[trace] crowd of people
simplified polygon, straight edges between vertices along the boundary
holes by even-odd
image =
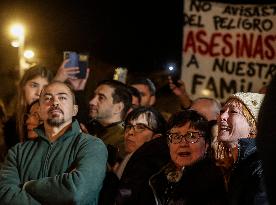
[[[259,132],[264,133],[263,113],[267,108],[262,106],[263,98],[267,102],[269,97],[264,94],[239,92],[231,94],[223,105],[215,99],[203,97],[192,100],[186,91],[184,82],[180,80],[175,84],[169,76],[168,81],[171,91],[180,102],[179,110],[168,118],[153,106],[157,102],[155,84],[148,78],[137,78],[127,84],[114,80],[107,79],[98,83],[89,102],[89,108],[83,107],[83,100],[75,93],[85,88],[89,75],[89,67],[85,79],[81,79],[74,77],[79,71],[79,67],[65,68],[66,59],[54,75],[45,67],[38,65],[26,70],[18,86],[15,114],[8,118],[3,103],[0,103],[0,128],[2,138],[0,140],[0,204],[60,204],[145,205],[149,204],[164,205],[180,204],[187,205],[251,205],[255,204],[264,205],[273,201],[273,192],[265,186],[270,183],[265,173],[271,174],[264,146],[265,142]],[[77,114],[81,110],[86,112],[87,120]],[[260,140],[257,147],[256,138]],[[258,124],[260,118],[262,127]],[[262,152],[259,156],[259,148]],[[272,93],[271,88],[267,91]]]

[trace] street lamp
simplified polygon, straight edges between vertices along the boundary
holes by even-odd
[[[23,55],[24,55],[25,58],[29,60],[33,58],[35,55],[34,51],[32,50],[25,50]]]
[[[10,31],[12,36],[16,38],[12,43],[13,46],[16,45],[18,46],[18,51],[19,65],[19,69],[20,79],[23,76],[24,72],[24,67],[26,63],[23,55],[24,53],[25,34],[25,32],[24,28],[22,24],[15,24],[11,26]]]

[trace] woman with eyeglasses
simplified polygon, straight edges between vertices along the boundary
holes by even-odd
[[[169,161],[169,154],[164,135],[166,131],[167,123],[161,114],[155,109],[151,107],[138,107],[131,111],[128,115],[125,121],[124,139],[125,145],[125,150],[127,154],[119,166],[119,168],[115,171],[117,176],[120,180],[117,189],[112,191],[107,189],[105,189],[99,204],[103,204],[106,205],[115,203],[111,200],[113,192],[117,196],[115,197],[116,205],[131,204],[131,205],[144,204],[144,200],[151,197],[154,204],[154,200],[148,183],[149,177],[157,171]],[[108,201],[104,199],[109,199],[109,203]],[[110,188],[113,185],[109,185]],[[149,192],[150,196],[147,195]]]
[[[181,204],[184,205],[221,205],[226,204],[226,194],[223,177],[219,169],[215,164],[210,153],[211,133],[211,124],[202,116],[195,111],[191,110],[186,110],[175,114],[171,117],[168,124],[169,130],[167,134],[168,145],[170,152],[171,161],[149,179],[149,183],[155,198],[155,203],[159,205]]]

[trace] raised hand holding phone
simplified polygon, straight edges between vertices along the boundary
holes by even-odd
[[[85,53],[82,53],[78,54],[75,52],[69,51],[65,51],[64,54],[64,59],[69,59],[69,61],[63,66],[66,68],[77,67],[79,68],[79,72],[76,74],[74,74],[75,77],[81,79],[85,79],[86,75],[86,71],[88,67],[89,55]]]
[[[87,81],[87,80],[89,76],[90,68],[87,68],[86,70],[86,74],[85,78],[81,78],[69,79],[68,80],[72,86],[75,91],[85,90],[84,89],[86,85]]]
[[[56,74],[54,78],[55,82],[56,81],[64,82],[69,79],[73,79],[77,78],[75,76],[78,72],[79,74],[79,68],[77,67],[72,67],[66,68],[65,65],[66,64],[69,62],[69,59],[65,59],[67,60],[64,60],[58,69]]]
[[[181,80],[178,80],[179,86],[177,86],[175,85],[171,76],[168,76],[168,79],[170,88],[174,94],[178,97],[182,106],[182,107],[187,108],[191,106],[192,101],[189,96],[187,92],[185,87],[185,83]]]

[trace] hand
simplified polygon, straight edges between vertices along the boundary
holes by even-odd
[[[69,78],[68,80],[72,86],[75,91],[85,90],[84,89],[86,85],[87,81],[87,80],[89,76],[90,70],[90,68],[87,68],[86,73],[86,75],[84,79],[73,78]]]
[[[173,82],[171,76],[168,76],[168,79],[170,88],[174,94],[178,97],[182,106],[182,107],[186,108],[186,109],[190,107],[192,103],[192,101],[189,97],[186,91],[185,84],[182,80],[178,80],[178,82],[180,85],[181,86],[176,86]]]
[[[175,95],[178,96],[186,95],[185,83],[181,80],[178,80],[178,82],[180,85],[179,87],[174,84],[172,79],[171,76],[168,76],[168,79],[170,88]]]
[[[66,82],[64,81],[71,79],[76,79],[75,75],[79,73],[80,71],[79,72],[79,67],[72,67],[66,68],[64,67],[65,65],[69,60],[70,59],[67,59],[63,61],[56,74],[54,78],[54,81]]]

